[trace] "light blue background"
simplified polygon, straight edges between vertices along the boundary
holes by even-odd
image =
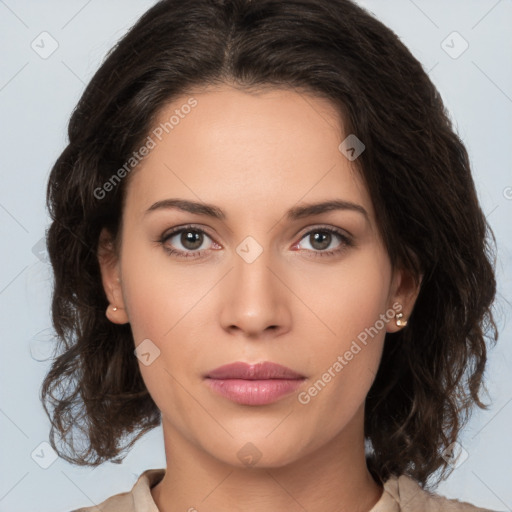
[[[87,82],[116,41],[153,2],[148,0],[78,0],[56,1],[0,0],[0,158],[0,222],[2,249],[0,264],[1,350],[0,365],[2,384],[0,391],[0,512],[28,511],[57,512],[98,503],[110,495],[130,489],[139,474],[147,468],[166,467],[160,428],[140,440],[121,465],[106,464],[95,469],[75,467],[59,458],[45,470],[35,463],[30,454],[48,438],[49,424],[37,396],[49,363],[35,361],[49,355],[51,271],[44,254],[37,250],[49,221],[45,207],[45,190],[49,169],[65,146],[67,121]],[[490,355],[486,382],[493,405],[488,411],[476,412],[460,440],[470,456],[436,491],[442,494],[498,510],[512,510],[511,432],[512,416],[512,353],[510,324],[512,224],[512,2],[505,0],[365,0],[360,2],[394,30],[422,63],[440,91],[461,136],[468,148],[481,203],[496,235],[499,249],[497,267],[499,287],[497,318],[501,331],[500,342]],[[470,44],[467,50],[455,60],[446,53],[440,44],[455,30]],[[31,47],[31,43],[45,30],[59,43],[56,51],[44,60]],[[447,39],[454,52],[462,48],[462,39]],[[47,449],[42,459],[49,461]],[[45,48],[51,48],[47,38]]]

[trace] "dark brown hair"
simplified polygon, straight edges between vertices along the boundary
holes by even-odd
[[[350,0],[163,0],[147,11],[114,48],[89,83],[69,122],[69,143],[52,168],[46,198],[52,221],[46,236],[54,277],[52,317],[61,349],[42,385],[41,398],[52,423],[50,441],[61,457],[74,463],[96,465],[107,460],[119,461],[139,437],[160,423],[160,413],[149,394],[139,372],[130,326],[112,324],[104,315],[108,304],[101,281],[97,255],[99,233],[104,226],[117,236],[128,177],[99,199],[97,191],[123,165],[150,132],[156,115],[169,101],[193,87],[229,83],[241,88],[283,87],[327,97],[339,111],[346,133],[354,133],[367,147],[356,162],[373,201],[380,230],[393,266],[412,270],[414,276],[423,276],[421,289],[407,327],[394,334],[387,334],[380,368],[366,400],[365,434],[372,447],[367,460],[371,472],[383,481],[392,474],[409,474],[423,484],[438,470],[448,469],[441,451],[455,441],[474,404],[485,407],[479,398],[486,360],[486,340],[495,341],[497,334],[491,310],[495,292],[493,236],[478,203],[466,149],[453,129],[439,94],[420,64],[392,31]]]

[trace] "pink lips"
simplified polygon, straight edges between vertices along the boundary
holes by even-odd
[[[274,402],[296,390],[303,383],[305,377],[286,367],[275,363],[267,362],[252,364],[241,362],[235,362],[215,369],[207,374],[206,381],[212,390],[237,403],[245,405],[264,405]]]

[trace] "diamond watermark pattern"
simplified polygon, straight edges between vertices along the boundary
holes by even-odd
[[[259,257],[263,251],[262,247],[252,236],[248,236],[237,246],[236,251],[247,263],[251,263],[255,261]]]
[[[46,263],[50,263],[49,258],[47,250],[46,241],[45,237],[42,237],[32,248],[32,252],[41,262]]]
[[[49,33],[43,30],[31,43],[31,48],[43,59],[47,59],[58,49],[59,45],[58,41]]]
[[[350,161],[356,160],[365,150],[365,146],[363,142],[354,134],[350,134],[338,147],[339,151]]]
[[[247,466],[252,466],[256,464],[261,458],[262,454],[260,450],[251,442],[247,442],[237,453],[237,455],[240,461]]]
[[[468,49],[469,45],[466,39],[457,31],[452,31],[441,43],[441,48],[453,59],[457,59]]]
[[[460,443],[454,442],[447,447],[441,454],[442,458],[447,462],[449,466],[453,467],[454,469],[462,465],[469,456],[468,452],[464,449]]]
[[[144,339],[136,348],[134,352],[138,359],[146,366],[151,365],[160,355],[160,349],[149,339]]]
[[[57,460],[58,456],[51,446],[48,442],[44,441],[35,448],[31,454],[31,458],[43,469],[47,469]]]

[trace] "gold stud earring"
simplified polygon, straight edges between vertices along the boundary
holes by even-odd
[[[403,314],[402,312],[398,312],[395,317],[396,325],[400,327],[405,327],[407,324],[407,320],[403,320],[404,315]]]

